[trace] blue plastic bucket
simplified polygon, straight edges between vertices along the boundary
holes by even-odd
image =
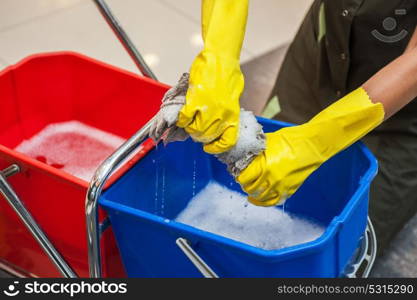
[[[176,239],[182,237],[188,240],[193,248],[220,277],[336,277],[341,276],[357,247],[366,227],[370,184],[377,171],[377,162],[368,149],[361,143],[357,143],[337,155],[321,166],[286,203],[285,210],[291,213],[311,219],[325,226],[326,230],[320,238],[310,242],[278,250],[264,250],[189,226],[173,221],[193,197],[197,193],[210,181],[215,181],[241,192],[240,187],[226,171],[226,167],[215,158],[204,153],[200,144],[189,141],[172,143],[165,147],[161,145],[151,151],[103,194],[99,202],[109,214],[126,271],[130,277],[201,277],[200,273],[175,243]],[[289,124],[259,118],[266,132],[275,131]]]

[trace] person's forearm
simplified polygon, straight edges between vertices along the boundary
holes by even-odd
[[[386,66],[373,76],[362,86],[368,94],[373,103],[381,102],[384,107],[385,113],[385,119],[390,117],[415,98],[417,97],[417,48],[410,49]]]
[[[416,49],[417,43],[417,26],[416,29],[415,29],[413,34],[406,48],[405,53],[406,53],[414,49],[415,47]]]
[[[248,10],[249,0],[202,0],[202,34],[204,42],[204,50],[216,52],[220,55],[228,57],[235,57],[239,59],[245,32]]]

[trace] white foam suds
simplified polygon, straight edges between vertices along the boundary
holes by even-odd
[[[240,117],[239,137],[236,144],[230,151],[226,152],[227,156],[227,160],[235,162],[241,159],[247,155],[247,153],[257,153],[261,152],[264,148],[264,140],[260,138],[259,134],[262,133],[262,126],[257,122],[256,118],[253,113],[249,111],[241,110]]]
[[[197,228],[254,246],[268,250],[283,248],[311,241],[316,239],[322,235],[324,231],[323,227],[301,218],[290,215],[275,207],[260,207],[248,203],[246,196],[242,194],[231,190],[215,182],[211,182],[190,201],[188,205],[178,216],[175,221],[190,225]]]
[[[87,125],[77,121],[66,122],[50,124],[34,136],[18,145],[15,149],[17,151],[62,170],[87,181],[91,179],[98,166],[118,147],[126,140],[117,136]]]

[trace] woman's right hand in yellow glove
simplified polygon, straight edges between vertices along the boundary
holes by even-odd
[[[417,96],[417,48],[411,44],[417,40],[417,33],[415,33],[408,50],[373,76],[359,88],[331,105],[325,109],[308,122],[302,125],[282,129],[274,133],[267,134],[266,150],[251,162],[247,168],[238,176],[237,180],[249,195],[249,200],[256,205],[267,206],[281,204],[299,188],[309,175],[328,159],[358,140],[381,123],[385,119],[393,115]]]
[[[244,79],[240,67],[239,59],[245,31],[248,9],[248,0],[202,0],[202,32],[204,43],[204,48],[193,62],[190,72],[189,87],[186,97],[186,103],[180,112],[176,125],[185,129],[191,136],[195,140],[205,144],[204,149],[207,153],[218,154],[229,150],[237,143],[239,128],[239,118],[240,108],[239,101],[244,85]]]
[[[359,88],[325,109],[308,122],[302,125],[284,128],[273,133],[266,134],[266,150],[254,159],[241,173],[237,178],[243,189],[249,196],[249,201],[256,205],[263,206],[280,205],[297,190],[307,178],[313,172],[324,162],[362,137],[382,122],[384,118],[384,109],[382,103],[373,103],[363,88]]]

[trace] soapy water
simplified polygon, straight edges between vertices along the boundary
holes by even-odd
[[[275,207],[261,207],[253,205],[247,201],[247,197],[240,193],[229,189],[215,182],[211,182],[191,200],[187,206],[177,217],[175,221],[179,222],[219,235],[257,247],[268,250],[279,249],[315,240],[323,234],[325,228],[308,220],[303,219],[289,214]]]
[[[49,165],[62,170],[89,182],[98,166],[123,143],[125,139],[82,123],[78,121],[67,121],[69,122],[55,123],[49,125],[28,140],[25,140],[15,148],[15,150]]]

